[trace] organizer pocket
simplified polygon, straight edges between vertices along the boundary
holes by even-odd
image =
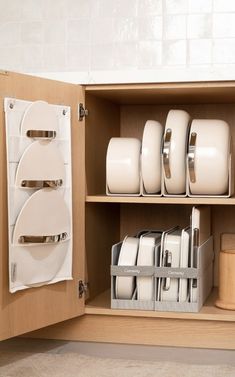
[[[35,101],[29,105],[25,111],[21,124],[21,135],[31,138],[49,139],[53,139],[57,136],[58,132],[58,122],[56,113],[52,107],[47,102],[43,101]]]
[[[10,246],[10,258],[9,260],[11,272],[10,281],[10,290],[13,292],[18,289],[24,289],[20,287],[43,283],[53,280],[67,258],[71,261],[72,253],[72,245],[70,241],[71,235],[71,220],[68,208],[61,194],[56,190],[49,188],[45,188],[34,192],[26,202],[19,214],[14,228],[12,242]],[[67,274],[71,279],[71,268],[69,268]]]
[[[65,180],[65,171],[64,162],[59,150],[54,142],[40,141],[35,141],[26,149],[21,158],[16,172],[15,183],[16,186],[22,188],[33,188],[52,187],[56,188],[62,186]]]

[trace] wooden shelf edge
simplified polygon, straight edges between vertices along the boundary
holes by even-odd
[[[95,195],[86,195],[86,203],[125,203],[148,204],[180,204],[191,205],[195,204],[220,205],[235,205],[235,197],[227,198],[206,198],[176,197],[145,197],[123,196],[117,196]]]
[[[149,311],[135,310],[110,309],[110,290],[104,292],[88,303],[85,307],[85,314],[100,315],[132,317],[158,318],[173,319],[213,321],[235,322],[235,311],[223,310],[215,307],[214,303],[216,299],[217,295],[217,290],[215,287],[200,312],[196,313],[172,312]]]

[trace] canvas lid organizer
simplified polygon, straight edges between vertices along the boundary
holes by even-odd
[[[6,133],[7,156],[8,196],[9,259],[9,289],[12,293],[22,289],[54,283],[59,281],[72,279],[72,213],[71,154],[71,136],[70,132],[71,122],[70,107],[49,104],[43,101],[32,102],[9,98],[5,98],[4,104]]]

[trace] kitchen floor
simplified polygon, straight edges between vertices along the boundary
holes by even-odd
[[[17,338],[9,340],[0,343],[0,377],[98,377],[117,377],[121,376],[130,377],[168,377],[172,376],[177,377],[235,377],[235,362],[234,351],[173,348],[145,346],[140,346],[88,343],[61,341],[28,339],[24,338]]]
[[[129,345],[94,343],[50,340],[46,340],[22,338],[15,338],[0,342],[0,352],[19,352],[63,354],[68,353],[76,353],[89,356],[119,359],[128,359],[148,361],[168,361],[181,363],[206,364],[225,364],[235,366],[235,351],[231,350],[192,349],[188,348],[161,347],[147,346]]]

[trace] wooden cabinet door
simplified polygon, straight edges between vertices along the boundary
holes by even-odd
[[[5,339],[37,329],[84,314],[84,297],[79,298],[78,287],[79,280],[84,280],[84,254],[85,250],[84,233],[85,221],[84,217],[85,195],[85,160],[84,156],[85,134],[85,121],[78,121],[78,103],[84,103],[84,90],[81,86],[19,74],[4,72],[0,72],[0,180],[0,241],[1,245],[0,252],[0,340]],[[9,293],[8,274],[8,228],[7,205],[7,185],[6,152],[4,113],[4,97],[8,97],[31,101],[44,100],[51,104],[66,105],[71,107],[72,126],[72,151],[73,217],[73,280],[40,287],[27,289],[13,294]]]

